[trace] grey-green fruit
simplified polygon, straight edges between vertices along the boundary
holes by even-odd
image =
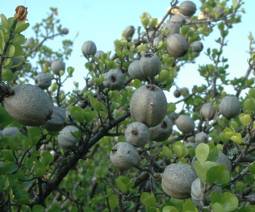
[[[58,74],[60,74],[60,71],[64,71],[65,69],[65,63],[62,61],[60,60],[56,60],[51,63],[51,68],[54,74],[60,75]]]
[[[138,165],[140,161],[140,157],[135,147],[130,144],[126,142],[119,142],[113,147],[111,152],[110,155],[110,159],[113,165],[117,168],[121,170],[125,170]]]
[[[24,85],[19,85],[14,88],[14,95],[9,96],[4,99],[4,106],[7,112],[15,119],[25,125],[33,126],[37,126],[45,124],[48,119],[50,119],[53,109],[53,104],[49,96],[41,89],[37,86],[28,84]]]
[[[79,141],[79,139],[75,137],[75,133],[79,132],[79,129],[75,126],[70,125],[65,127],[59,132],[58,137],[58,144],[61,148],[66,149],[71,148],[77,145]]]
[[[232,164],[230,160],[224,153],[220,152],[218,153],[218,157],[216,161],[216,162],[221,164],[225,166],[230,172],[232,168]]]
[[[19,129],[16,127],[5,127],[2,131],[2,136],[5,137],[5,136],[12,137],[19,135],[20,133]]]
[[[232,118],[238,115],[239,115],[241,107],[240,103],[237,97],[235,96],[225,96],[221,101],[219,106],[219,110],[221,114],[227,118]]]
[[[190,48],[193,52],[197,52],[198,53],[202,51],[203,49],[203,43],[200,41],[195,41],[190,44]]]
[[[196,179],[196,176],[190,165],[186,164],[174,163],[166,167],[162,175],[162,183],[161,185],[164,192],[170,196],[174,198],[180,199],[184,199],[190,197],[191,190],[191,186],[192,182]]]
[[[170,55],[176,58],[181,57],[185,55],[189,47],[189,45],[186,39],[186,38],[179,34],[175,33],[168,36],[166,41],[167,45],[167,50]]]
[[[134,79],[138,79],[143,80],[147,78],[145,77],[140,65],[140,60],[134,60],[134,61],[130,63],[128,69],[128,73],[130,76],[131,77]]]
[[[62,34],[67,35],[69,33],[69,29],[67,28],[62,28],[61,31]]]
[[[140,62],[141,69],[146,79],[147,78],[152,78],[160,72],[161,63],[159,57],[157,55],[148,53],[150,54],[145,54],[145,55],[141,57]]]
[[[182,2],[179,6],[179,9],[180,13],[181,13],[186,16],[190,17],[195,14],[196,10],[196,6],[195,3],[194,3],[191,1],[186,1]]]
[[[203,104],[200,110],[200,113],[202,117],[206,120],[210,120],[213,119],[214,116],[216,111],[215,110],[212,104],[210,103],[206,103],[204,104]]]
[[[92,41],[88,41],[84,42],[81,49],[82,49],[82,52],[85,57],[87,57],[92,56],[96,54],[97,50],[96,44]]]
[[[207,134],[203,132],[200,132],[196,134],[195,137],[195,143],[198,144],[203,143],[207,143],[208,141],[208,134]]]
[[[110,70],[106,73],[104,75],[104,80],[103,82],[104,86],[110,89],[119,89],[123,88],[125,81],[125,76],[120,69],[112,69]]]
[[[173,97],[179,98],[181,95],[181,93],[179,89],[177,89],[175,90],[173,95],[175,96]]]
[[[197,178],[192,182],[191,189],[191,197],[193,202],[197,205],[201,205],[204,199],[205,191],[205,187],[199,178]]]
[[[195,127],[195,123],[194,122],[188,115],[180,115],[175,121],[175,123],[177,127],[181,132],[185,134],[192,133]]]
[[[52,77],[49,73],[40,72],[42,73],[37,73],[39,74],[35,77],[35,81],[36,85],[43,89],[46,89],[51,85]]]
[[[154,127],[150,128],[151,139],[157,141],[161,141],[165,140],[170,136],[172,132],[173,124],[172,120],[167,116],[166,115],[162,122]]]
[[[189,94],[189,89],[187,87],[183,87],[179,89],[180,93],[183,97],[187,97]]]
[[[122,36],[127,40],[130,41],[132,38],[135,32],[135,27],[133,26],[130,26],[126,27],[126,29],[122,32]]]
[[[64,126],[66,118],[66,109],[60,107],[54,106],[53,108],[53,112],[51,118],[46,122],[45,127],[48,131],[57,131],[61,130]]]
[[[179,33],[180,31],[181,26],[185,23],[185,16],[184,16],[181,14],[177,14],[172,16],[171,17],[166,23],[165,27],[168,29],[169,33],[170,34]]]
[[[135,146],[143,146],[150,141],[150,132],[148,127],[144,124],[140,122],[134,122],[130,124],[126,127],[125,134],[126,141]]]
[[[130,109],[131,115],[136,121],[141,122],[145,124],[150,127],[155,126],[161,122],[165,116],[167,111],[167,101],[166,97],[164,93],[158,86],[150,84],[146,85],[144,85],[137,89],[133,94],[130,101]]]

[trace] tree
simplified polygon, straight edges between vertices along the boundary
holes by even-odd
[[[248,69],[245,75],[239,78],[229,79],[227,74],[228,60],[224,55],[224,48],[227,44],[227,37],[232,27],[241,21],[242,1],[237,1],[201,0],[202,4],[199,15],[195,17],[196,5],[189,1],[180,2],[172,0],[170,9],[161,21],[145,12],[141,17],[142,26],[135,29],[132,25],[123,30],[122,37],[115,41],[115,52],[100,52],[93,41],[86,41],[82,46],[82,51],[87,61],[85,65],[88,71],[83,90],[75,86],[71,92],[65,92],[63,88],[67,80],[72,78],[75,67],[65,67],[65,62],[72,52],[72,40],[63,40],[63,47],[61,51],[56,51],[47,46],[47,40],[68,34],[68,29],[63,27],[57,17],[57,9],[51,7],[51,14],[33,27],[35,35],[27,40],[22,34],[29,25],[26,20],[27,10],[24,6],[17,6],[14,17],[7,18],[1,14],[0,35],[0,88],[1,92],[0,123],[0,198],[2,211],[162,211],[254,211],[254,139],[254,113],[255,101],[254,78],[250,76],[254,69],[254,37],[250,35]],[[184,87],[178,87],[175,81],[184,64],[195,62],[203,48],[202,40],[216,30],[219,31],[218,48],[208,48],[205,52],[210,60],[209,64],[200,65],[198,70],[205,82],[200,85],[194,85],[191,91]],[[175,86],[174,96],[181,99],[174,102],[167,102],[163,90],[168,91]],[[229,95],[224,90],[227,86],[231,86],[236,95]],[[177,108],[183,108],[177,114]]]

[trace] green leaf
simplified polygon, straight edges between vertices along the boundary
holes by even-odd
[[[203,162],[195,161],[193,166],[194,166],[197,176],[201,179],[202,182],[206,183],[207,176],[207,172],[211,167],[219,165],[216,162],[208,161]]]
[[[255,99],[253,98],[249,98],[245,100],[243,104],[243,109],[245,113],[252,113],[254,112],[255,104]]]
[[[212,211],[215,212],[225,212],[224,209],[224,207],[220,204],[218,203],[214,203],[212,206]]]
[[[6,81],[12,81],[14,79],[14,75],[12,71],[8,69],[3,69],[2,76],[3,80]]]
[[[168,157],[166,158],[171,159],[173,154],[170,148],[166,146],[163,146],[161,152],[160,151],[160,156],[164,157]]]
[[[204,143],[200,143],[196,148],[195,152],[196,156],[197,159],[201,162],[206,161],[209,155],[210,149],[209,150],[209,145]]]
[[[4,28],[8,29],[9,28],[9,24],[8,19],[4,16],[6,15],[2,14],[0,15],[1,21],[1,22]]]
[[[170,206],[164,206],[164,209],[163,207],[162,212],[179,212],[179,211],[176,207]]]
[[[182,211],[189,212],[198,212],[197,208],[196,207],[193,202],[189,199],[190,200],[187,200],[184,202]]]
[[[249,166],[249,171],[253,174],[255,174],[255,162],[252,162]]]
[[[220,207],[219,205],[221,205],[223,208],[225,212],[229,212],[233,211],[237,209],[239,204],[238,198],[232,193],[228,192],[221,193],[215,192],[214,191],[211,195],[211,202],[214,204],[212,205],[216,204],[214,203],[219,204],[215,207],[219,209]]]
[[[97,111],[106,111],[106,109],[105,105],[101,102],[99,101],[95,98],[91,96],[89,96],[89,100],[92,107]]]
[[[27,23],[24,21],[21,21],[17,22],[17,24],[15,30],[16,33],[19,33],[25,30],[29,27],[29,23]]]
[[[9,57],[13,57],[15,54],[15,46],[11,44],[8,49],[7,56]]]
[[[218,166],[211,167],[207,172],[207,182],[211,183],[220,184],[218,185],[223,185],[227,184],[230,180],[230,174],[226,167],[223,165],[216,165]]]
[[[117,208],[119,204],[118,200],[118,196],[114,194],[111,194],[108,198],[111,209],[113,209]]]
[[[33,205],[32,212],[44,212],[45,210],[43,206],[39,205],[35,205],[34,207]]]
[[[122,192],[127,193],[133,186],[133,184],[130,178],[126,176],[119,176],[115,181],[117,188]]]
[[[153,193],[145,192],[144,191],[141,195],[140,199],[143,205],[147,208],[152,208],[156,207],[156,199]]]

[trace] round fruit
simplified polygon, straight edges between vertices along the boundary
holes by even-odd
[[[135,146],[143,146],[147,143],[148,143],[150,139],[150,135],[149,128],[144,124],[140,122],[134,122],[130,124],[126,127],[125,134],[126,141]]]
[[[202,51],[203,49],[203,43],[200,41],[195,41],[191,43],[190,46],[190,47],[193,52],[197,52],[198,53]]]
[[[8,136],[13,137],[19,135],[20,133],[19,129],[16,127],[5,127],[2,131],[2,136]]]
[[[210,103],[207,103],[203,104],[200,110],[200,113],[205,120],[209,120],[213,119],[214,116],[216,111],[215,110],[212,104]]]
[[[185,16],[184,16],[181,14],[177,14],[172,16],[171,17],[166,23],[165,27],[169,30],[169,34],[179,33],[180,31],[181,26],[185,23]]]
[[[170,55],[177,58],[177,57],[181,57],[185,55],[189,47],[188,43],[186,39],[186,38],[179,34],[175,33],[168,36],[167,41],[167,50]]]
[[[59,133],[58,136],[58,143],[61,148],[66,149],[76,146],[79,141],[79,139],[75,137],[74,133],[80,132],[79,131],[79,129],[75,126],[70,126],[72,125],[64,127]]]
[[[35,81],[36,85],[43,89],[47,89],[51,84],[52,77],[51,75],[47,73],[41,72],[42,73],[37,73],[39,74],[35,77]]]
[[[195,127],[195,123],[194,122],[188,115],[180,115],[175,121],[175,123],[177,127],[181,132],[185,134],[192,133]]]
[[[48,131],[57,131],[61,130],[64,126],[66,118],[66,111],[65,109],[60,107],[54,106],[53,108],[53,112],[51,118],[46,122],[45,127]]]
[[[96,54],[97,50],[96,44],[92,41],[87,41],[83,43],[82,48],[82,52],[85,57],[92,56]]]
[[[181,95],[181,93],[179,89],[176,89],[174,92],[174,97],[179,98]]]
[[[55,74],[59,75],[60,73],[60,71],[64,71],[65,69],[65,63],[63,61],[57,60],[55,62],[54,60],[51,64],[51,68],[54,73]]]
[[[166,115],[162,122],[154,127],[150,128],[151,139],[157,141],[162,141],[166,139],[170,136],[172,132],[173,124],[172,120],[167,116]]]
[[[230,172],[232,168],[232,164],[230,160],[224,153],[220,152],[219,151],[218,157],[216,161],[216,162],[221,164],[225,166]]]
[[[69,33],[69,29],[67,28],[62,28],[61,33],[65,35],[67,35]]]
[[[135,60],[131,63],[130,64],[128,68],[128,73],[130,76],[131,77],[134,79],[138,79],[143,80],[145,79],[145,77],[140,65],[140,60]]]
[[[145,124],[150,127],[155,126],[161,122],[165,116],[167,111],[167,101],[166,97],[164,93],[158,86],[150,84],[146,85],[144,85],[137,89],[133,94],[130,101],[130,109],[131,115],[136,121],[141,122]]]
[[[186,16],[190,17],[195,14],[196,10],[196,5],[191,1],[185,1],[181,3],[179,7],[179,9],[180,13],[181,13]]]
[[[195,140],[196,144],[205,143],[207,143],[208,139],[208,135],[207,134],[203,132],[200,132],[195,135]]]
[[[133,26],[129,26],[122,32],[122,36],[127,40],[130,41],[132,38],[135,32],[135,27]]]
[[[184,199],[190,197],[191,190],[191,186],[192,182],[196,179],[196,176],[190,165],[186,164],[180,164],[174,163],[166,167],[162,175],[162,188],[165,193],[174,198],[180,199]]]
[[[145,55],[141,57],[140,62],[141,69],[146,79],[147,78],[152,78],[160,72],[160,68],[161,64],[160,60],[158,56],[154,54],[145,54]]]
[[[28,84],[26,85],[19,85],[14,88],[14,94],[5,98],[4,99],[4,106],[7,112],[15,119],[23,124],[31,126],[36,126],[43,125],[51,116],[53,109],[53,104],[49,96],[41,89],[37,86]]]
[[[189,89],[185,87],[179,89],[180,93],[183,97],[187,97],[189,94]]]
[[[104,83],[103,81],[104,86],[110,89],[120,89],[124,86],[125,80],[125,76],[120,69],[112,69],[110,70],[106,73],[104,75]]]
[[[125,170],[128,169],[133,166],[137,166],[139,164],[140,158],[140,157],[135,147],[130,144],[126,142],[119,142],[113,147],[111,152],[110,155],[110,159],[113,165],[119,169],[121,170]]]
[[[238,115],[239,115],[240,111],[241,108],[240,103],[237,97],[235,96],[225,96],[221,101],[219,106],[219,110],[221,114],[227,118],[232,118]]]
[[[191,195],[192,201],[196,203],[196,205],[200,205],[200,202],[204,200],[205,187],[204,186],[199,178],[197,178],[192,182],[191,189]]]

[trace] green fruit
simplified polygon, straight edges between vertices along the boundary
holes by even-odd
[[[176,89],[174,92],[174,97],[179,98],[181,95],[181,93],[179,89]]]
[[[157,141],[161,141],[165,140],[170,136],[172,132],[173,124],[172,120],[167,116],[166,115],[162,122],[154,127],[150,128],[151,139]]]
[[[195,41],[190,44],[190,48],[193,52],[197,52],[198,53],[202,51],[203,49],[203,43],[200,41]]]
[[[184,199],[190,197],[191,190],[191,186],[192,182],[196,179],[196,176],[190,165],[186,164],[175,163],[166,167],[162,175],[162,181],[161,185],[164,192],[170,196],[177,199]]]
[[[48,119],[50,119],[53,109],[53,104],[50,98],[43,90],[36,86],[27,84],[28,85],[19,85],[14,88],[14,94],[5,98],[3,103],[6,110],[13,118],[25,125],[33,126],[37,126],[45,124]]]
[[[60,73],[60,71],[64,71],[65,69],[65,63],[63,61],[57,60],[55,62],[54,60],[51,64],[51,68],[54,74],[55,74],[59,75]]]
[[[67,28],[62,28],[61,31],[62,34],[67,35],[69,33],[69,29]]]
[[[104,75],[104,80],[103,82],[104,86],[110,89],[119,89],[123,88],[125,81],[125,76],[120,69],[112,69],[110,70],[106,73]]]
[[[190,17],[195,14],[196,10],[196,6],[195,3],[194,3],[191,1],[186,1],[182,2],[179,6],[179,9],[180,13],[181,13],[186,16]]]
[[[195,143],[198,144],[203,143],[207,143],[208,139],[208,134],[207,134],[203,132],[200,132],[196,134],[195,137]]]
[[[132,38],[135,32],[135,27],[133,26],[128,26],[122,33],[122,37],[123,37],[127,40],[129,41],[133,39]]]
[[[135,60],[131,63],[130,64],[128,68],[128,73],[133,79],[137,79],[144,80],[147,78],[145,77],[140,65],[140,60]]]
[[[206,103],[204,104],[203,104],[200,110],[200,113],[202,117],[206,120],[210,120],[213,119],[214,116],[216,111],[215,110],[212,104],[210,103]]]
[[[167,102],[166,97],[164,93],[158,86],[150,84],[146,85],[144,85],[136,90],[132,96],[130,102],[130,109],[131,115],[136,121],[141,122],[145,124],[150,127],[155,126],[161,122],[165,116],[167,111]]]
[[[167,41],[167,50],[170,55],[176,58],[181,57],[185,55],[189,47],[188,43],[186,39],[186,38],[181,35],[176,33],[177,34],[172,34],[169,36],[168,37],[166,43]]]
[[[183,97],[187,97],[189,94],[189,89],[185,87],[179,89],[180,93]]]
[[[113,147],[111,152],[110,155],[110,159],[113,165],[117,168],[121,170],[126,170],[134,166],[136,166],[138,165],[140,161],[140,157],[135,147],[130,144],[126,142],[119,142]]]
[[[82,49],[82,52],[85,57],[87,57],[92,56],[96,54],[97,50],[96,44],[92,41],[88,41],[84,42],[81,49]]]
[[[58,144],[61,148],[66,149],[71,148],[77,145],[79,141],[79,139],[75,137],[75,133],[79,132],[79,129],[75,126],[71,126],[71,125],[63,128],[59,133],[57,138],[58,140]]]
[[[148,127],[144,124],[140,122],[134,122],[130,124],[126,127],[125,134],[126,141],[135,146],[143,146],[150,141],[150,132]]]
[[[169,30],[169,34],[179,33],[180,31],[181,26],[185,23],[185,16],[184,16],[181,14],[177,14],[172,16],[171,17],[171,18],[167,20],[165,27],[165,28]]]
[[[141,69],[145,78],[152,78],[160,72],[160,68],[161,64],[160,60],[158,56],[154,54],[150,54],[148,53],[141,57],[140,62]]]
[[[177,127],[181,132],[185,134],[192,133],[194,131],[195,125],[194,121],[188,116],[186,115],[180,115],[175,121],[175,123]]]
[[[39,74],[35,77],[35,81],[36,85],[43,89],[47,89],[51,84],[52,76],[48,73],[40,72],[42,73],[37,73]]]
[[[219,110],[221,114],[227,118],[232,118],[238,115],[239,115],[241,108],[240,102],[236,96],[225,96],[221,101],[219,106]]]
[[[13,137],[19,135],[20,133],[19,129],[16,127],[5,127],[1,132],[3,137],[7,136],[8,137]]]
[[[53,108],[53,112],[51,118],[46,122],[45,127],[48,131],[57,131],[61,130],[64,126],[66,118],[66,111],[65,109],[60,107],[54,106]]]

